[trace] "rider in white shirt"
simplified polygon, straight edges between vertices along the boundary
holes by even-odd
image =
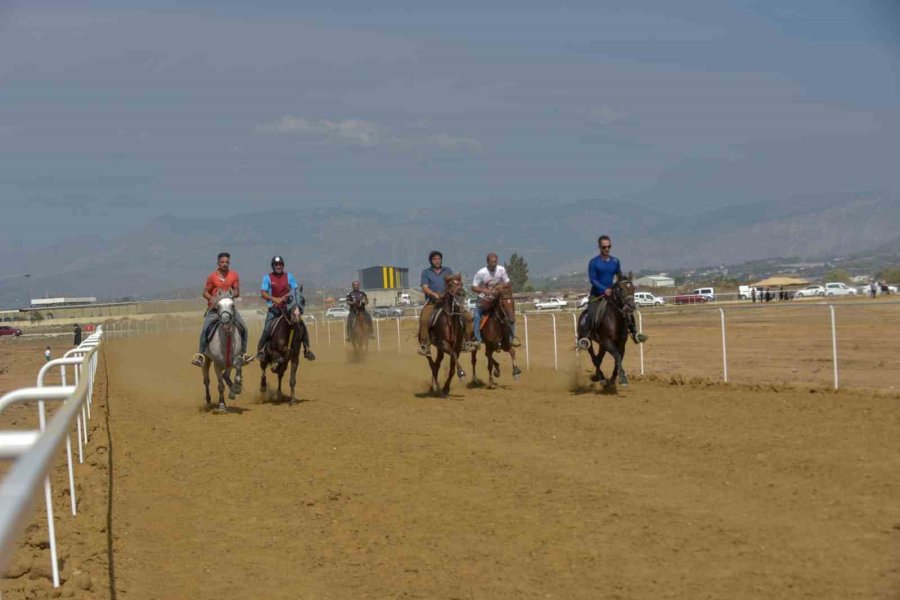
[[[479,294],[479,298],[483,298],[487,295],[493,295],[493,288],[497,285],[511,282],[504,266],[498,264],[498,256],[494,253],[489,253],[486,258],[487,264],[476,273],[473,280],[472,289]],[[480,324],[482,316],[481,303],[476,302],[473,312],[474,335],[477,345],[482,343]],[[514,321],[511,325],[511,345],[517,347],[521,344],[515,334],[515,324]]]

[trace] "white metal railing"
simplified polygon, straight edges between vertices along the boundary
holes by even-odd
[[[77,506],[71,440],[73,424],[77,426],[79,446],[79,460],[83,461],[82,444],[88,442],[88,424],[99,348],[103,334],[102,327],[86,339],[79,347],[68,351],[64,357],[47,362],[39,371],[36,387],[14,390],[0,397],[0,412],[13,405],[38,401],[39,430],[0,431],[0,459],[16,459],[10,470],[0,483],[0,571],[6,568],[11,560],[17,536],[30,519],[32,503],[42,482],[47,515],[53,585],[59,587],[59,565],[56,541],[50,477],[49,473],[60,448],[65,440],[72,515],[77,515]],[[44,381],[47,374],[57,367],[60,371],[61,384],[48,386]],[[50,401],[62,403],[48,424],[45,404]],[[74,385],[67,385],[67,366],[72,369]]]

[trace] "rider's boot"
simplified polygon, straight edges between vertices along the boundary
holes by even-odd
[[[194,365],[202,368],[204,366],[205,356],[201,353],[196,353],[190,363]]]
[[[471,340],[464,340],[462,345],[461,352],[466,352],[464,353],[472,352],[476,351],[479,347],[481,342],[476,339]]]

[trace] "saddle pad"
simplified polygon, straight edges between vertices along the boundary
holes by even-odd
[[[443,310],[443,306],[437,306],[433,312],[429,325],[429,329],[433,328]]]

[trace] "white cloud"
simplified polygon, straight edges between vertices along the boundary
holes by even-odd
[[[480,150],[483,144],[474,138],[442,132],[423,137],[390,137],[388,128],[381,124],[360,119],[330,120],[326,119],[314,120],[286,115],[273,123],[257,125],[254,129],[257,133],[267,135],[291,135],[306,136],[327,143],[346,146],[369,147],[388,145],[411,148],[415,146],[432,145],[451,150]],[[425,127],[431,123],[421,119],[417,124],[421,127]]]
[[[441,147],[447,149],[461,149],[480,150],[483,144],[478,140],[470,137],[460,136],[456,136],[443,132],[429,136],[428,141]]]
[[[255,132],[262,134],[287,135],[304,135],[317,138],[330,143],[363,147],[373,147],[385,142],[386,128],[380,124],[359,119],[347,119],[339,121],[327,120],[310,120],[305,118],[286,115],[276,122],[255,126]]]

